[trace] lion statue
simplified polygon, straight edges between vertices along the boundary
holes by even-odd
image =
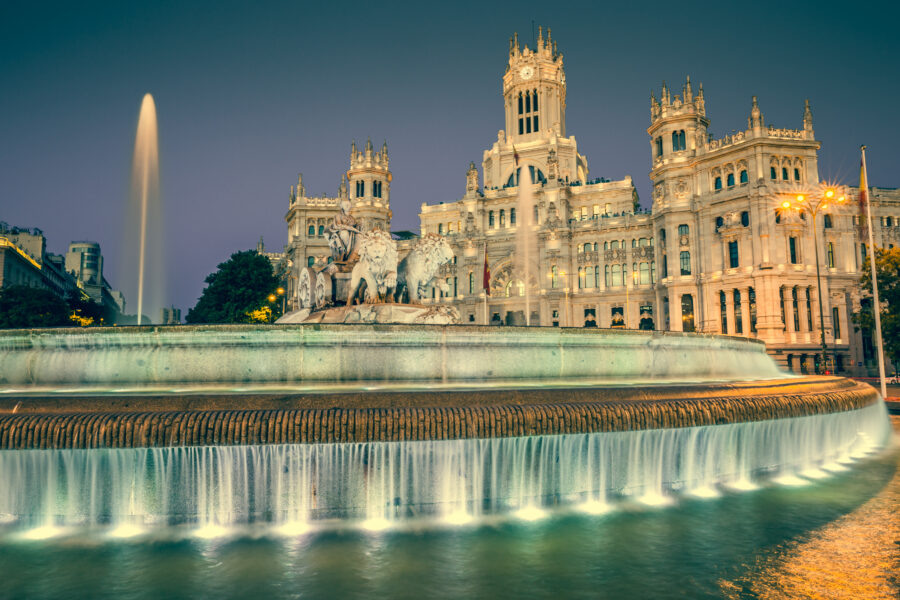
[[[449,244],[444,237],[431,233],[423,236],[405,258],[399,263],[397,275],[397,284],[395,294],[395,302],[402,302],[405,294],[408,298],[408,303],[418,303],[424,296],[427,286],[431,284],[440,267],[452,260],[454,254]],[[449,287],[443,280],[438,287],[445,293],[449,293]]]
[[[358,299],[363,283],[365,283],[365,302],[372,303],[383,301],[392,296],[397,283],[398,254],[396,243],[387,232],[377,229],[363,233],[359,236],[356,244],[359,260],[353,267],[351,272],[350,291],[347,302],[348,306],[354,304]]]

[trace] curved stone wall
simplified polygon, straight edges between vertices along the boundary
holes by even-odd
[[[783,376],[759,341],[715,335],[617,330],[456,326],[356,325],[245,325],[0,331],[0,386],[151,385],[245,382],[286,383],[381,381],[493,381],[509,379],[551,380],[581,378],[606,378],[643,381],[670,379],[686,381],[761,380]]]
[[[752,383],[641,387],[424,392],[348,393],[343,394],[180,397],[52,398],[11,397],[0,400],[0,449],[67,448],[103,448],[435,440],[658,429],[746,422],[841,412],[858,409],[880,401],[875,390],[867,385],[831,376]]]

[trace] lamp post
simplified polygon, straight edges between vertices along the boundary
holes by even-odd
[[[286,308],[286,301],[285,288],[281,287],[277,287],[276,294],[282,297],[282,307],[281,316],[283,316],[285,312]]]
[[[787,210],[794,209],[800,211],[804,211],[811,216],[814,241],[814,249],[818,297],[818,307],[819,311],[822,353],[822,362],[826,371],[828,370],[828,353],[825,335],[819,255],[817,228],[816,218],[819,212],[827,209],[834,204],[843,204],[846,199],[844,195],[839,195],[834,187],[826,187],[819,199],[807,198],[804,194],[798,194],[782,202],[782,208]]]

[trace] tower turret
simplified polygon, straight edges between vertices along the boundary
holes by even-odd
[[[805,99],[805,104],[803,118],[803,128],[807,135],[809,139],[814,139],[813,123],[813,119],[810,106],[809,99]]]
[[[379,228],[387,230],[391,220],[390,199],[390,185],[392,178],[390,170],[386,141],[379,152],[375,153],[370,137],[364,146],[363,152],[358,152],[355,141],[351,147],[351,156],[350,167],[346,174],[346,183],[342,180],[342,192],[348,196],[352,203],[352,213],[360,222],[364,229]]]
[[[546,40],[540,27],[535,48],[531,50],[527,45],[520,49],[516,33],[511,40],[509,62],[503,78],[503,91],[506,117],[505,122],[507,138],[513,142],[534,140],[554,134],[565,137],[566,83],[562,57],[556,50],[549,31]]]
[[[672,95],[666,83],[662,84],[660,99],[656,99],[655,94],[651,92],[650,105],[651,125],[648,129],[651,139],[652,165],[666,157],[677,156],[685,156],[677,153],[693,153],[706,140],[709,121],[706,117],[702,84],[699,85],[698,93],[694,95],[690,79],[688,76],[682,88],[682,95]]]

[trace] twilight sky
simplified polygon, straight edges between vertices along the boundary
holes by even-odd
[[[530,41],[532,23],[550,26],[564,56],[568,83],[567,128],[589,160],[591,177],[634,177],[643,205],[649,208],[649,93],[665,80],[677,94],[686,75],[703,84],[715,137],[745,128],[752,94],[758,96],[767,124],[800,129],[804,98],[811,100],[822,177],[857,185],[860,144],[867,143],[870,183],[884,187],[900,187],[900,39],[895,29],[900,10],[892,3],[817,3],[813,9],[793,2],[719,3],[508,3],[462,2],[365,3],[156,1],[152,2],[0,2],[0,221],[45,230],[49,251],[63,253],[71,239],[98,240],[105,256],[105,274],[114,288],[122,285],[121,247],[134,243],[137,234],[124,231],[132,152],[140,102],[145,91],[154,94],[158,111],[169,301],[187,312],[202,291],[204,277],[234,251],[251,248],[262,235],[269,250],[285,244],[288,190],[302,171],[308,194],[334,194],[349,159],[350,141],[388,142],[391,159],[393,228],[417,230],[420,202],[452,201],[463,195],[467,163],[479,160],[504,123],[500,81],[507,61],[508,38],[517,30],[521,43]],[[135,290],[125,289],[128,312],[135,311]]]

